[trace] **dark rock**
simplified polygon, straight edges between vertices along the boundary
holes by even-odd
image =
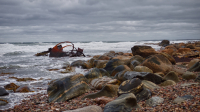
[[[141,66],[145,66],[152,70],[153,70],[154,73],[158,72],[162,72],[166,74],[167,73],[170,71],[171,71],[172,67],[172,63],[164,56],[161,54],[155,54],[157,55],[152,55],[145,59],[141,65]]]
[[[124,81],[124,83],[123,81],[119,87],[118,92],[119,95],[127,93],[131,93],[136,94],[140,92],[141,90],[142,92],[143,86],[143,85],[140,79],[136,78],[133,79]]]
[[[191,44],[189,44],[185,46],[187,47],[185,48],[195,49],[195,46]]]
[[[133,70],[134,70],[135,67],[141,64],[139,61],[135,60],[134,60],[130,62],[130,69]]]
[[[179,79],[177,74],[175,73],[177,72],[171,71],[164,77],[164,80],[172,80],[176,82],[176,83],[179,82]]]
[[[159,83],[163,82],[163,80],[161,76],[151,73],[147,72],[141,72],[127,71],[123,76],[124,79],[129,80],[135,78],[139,78],[141,80],[147,80],[152,82],[156,84],[161,84]]]
[[[160,44],[159,42],[159,46],[161,46],[165,47],[169,45],[170,43],[170,41],[168,40],[162,40]]]
[[[188,69],[188,71],[195,72],[200,72],[200,62],[196,62],[192,67]]]
[[[86,62],[87,61],[81,60],[77,60],[71,63],[72,68],[73,67],[80,67],[84,69],[87,69],[88,68]]]
[[[88,80],[90,83],[93,79],[98,78],[105,76],[110,76],[110,75],[105,69],[99,68],[93,68],[89,70],[85,75],[85,76]]]
[[[9,95],[9,94],[4,88],[0,87],[0,96],[2,96]]]
[[[119,72],[126,70],[127,71],[131,71],[131,69],[126,65],[120,65],[118,66],[112,71],[111,76],[114,76]]]
[[[117,91],[119,86],[117,85],[108,84],[101,89],[103,90],[98,91],[100,92],[90,94],[85,96],[86,97],[81,98],[84,99],[86,98],[93,99],[104,96],[109,97],[113,97],[117,96]]]
[[[146,101],[146,104],[152,107],[154,107],[158,105],[159,104],[163,103],[164,101],[164,99],[160,97],[156,96],[155,96],[151,98]]]
[[[195,80],[195,81],[200,83],[200,73]]]
[[[81,95],[88,91],[89,91],[89,87],[87,83],[87,79],[81,74],[76,74],[76,75],[64,77],[65,78],[58,79],[54,81],[52,81],[48,87],[47,91],[48,95],[49,99],[48,97],[49,102],[59,102],[68,100]]]
[[[120,72],[119,72],[113,77],[116,79],[120,81],[121,82],[126,81],[124,80],[128,80],[124,78],[124,74],[128,71],[125,70]]]
[[[139,108],[139,106],[138,106],[136,98],[134,94],[133,93],[129,93],[127,94],[123,94],[121,95],[116,99],[110,102],[105,105],[104,112],[131,112],[133,108]]]
[[[102,108],[100,106],[92,105],[91,106],[87,106],[82,108],[74,109],[76,110],[72,110],[62,111],[65,112],[103,112]]]
[[[157,52],[150,46],[135,46],[131,48],[133,56],[135,55],[139,55],[143,57],[144,58],[145,58],[151,55],[157,54]]]
[[[149,89],[144,88],[142,91],[136,94],[137,102],[138,102],[149,99],[151,97],[152,93]]]

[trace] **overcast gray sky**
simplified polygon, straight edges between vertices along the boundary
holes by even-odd
[[[158,40],[167,39],[171,40],[178,39],[200,39],[200,0],[0,0],[0,42],[30,42],[73,41],[126,41],[149,40]]]

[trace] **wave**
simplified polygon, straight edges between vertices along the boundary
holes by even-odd
[[[24,55],[26,53],[23,51],[15,51],[13,52],[9,52],[2,55],[4,56],[13,56]]]

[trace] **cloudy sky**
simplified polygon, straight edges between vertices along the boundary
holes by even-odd
[[[0,42],[30,42],[73,41],[126,41],[149,40],[158,40],[167,39],[171,40],[178,39],[200,39],[200,0],[0,0]]]

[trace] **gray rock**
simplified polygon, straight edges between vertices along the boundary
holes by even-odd
[[[189,95],[184,95],[186,96],[177,97],[176,100],[175,98],[173,102],[179,104],[187,100],[190,100],[194,98],[193,96]]]
[[[183,73],[182,78],[187,80],[194,79],[196,78],[196,74],[192,73],[194,72],[185,71],[187,72]]]
[[[149,89],[144,88],[142,91],[136,94],[137,102],[141,101],[146,100],[151,97],[152,93]]]
[[[179,80],[177,73],[173,71],[170,71],[164,78],[164,80],[172,80],[176,82],[176,83],[180,81]]]
[[[146,101],[146,104],[152,107],[157,106],[159,104],[164,102],[164,99],[160,97],[156,96],[155,96],[151,98]]]
[[[63,111],[64,112],[103,112],[102,108],[100,106],[92,105],[90,106],[88,106],[81,108],[73,110]]]
[[[4,96],[9,94],[5,89],[5,88],[0,87],[0,96]]]
[[[133,108],[140,108],[137,103],[137,100],[134,94],[133,93],[129,93],[127,94],[123,94],[121,95],[116,99],[110,102],[105,105],[104,112],[131,112]]]

